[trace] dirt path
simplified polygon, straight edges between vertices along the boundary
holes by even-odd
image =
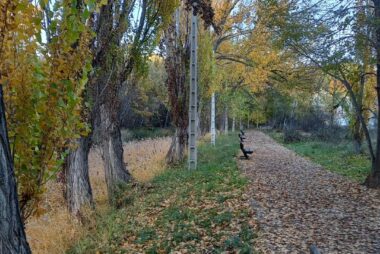
[[[380,190],[371,190],[338,175],[325,171],[322,167],[303,158],[279,144],[261,132],[248,132],[247,137],[246,147],[253,148],[254,153],[249,161],[239,161],[240,167],[250,180],[249,194],[252,198],[252,205],[256,211],[256,218],[260,228],[259,237],[256,243],[256,249],[264,253],[309,253],[310,244],[316,244],[322,253],[380,253]]]

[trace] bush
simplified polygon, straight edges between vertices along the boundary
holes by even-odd
[[[292,129],[285,129],[284,132],[284,141],[285,143],[289,143],[300,142],[302,139],[302,137],[298,130]]]
[[[343,128],[336,126],[327,126],[329,127],[321,128],[320,128],[312,132],[312,134],[313,138],[317,140],[328,141],[339,141],[343,140],[346,134],[347,134],[347,130],[346,130]]]

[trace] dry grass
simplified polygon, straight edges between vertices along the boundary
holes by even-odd
[[[124,147],[124,161],[128,162],[127,166],[130,170],[132,175],[137,181],[144,182],[150,181],[154,177],[165,169],[165,157],[170,147],[171,142],[171,138],[161,138],[157,139],[150,139],[137,142],[131,142],[127,143]]]
[[[46,213],[40,217],[31,217],[26,226],[26,231],[29,243],[34,253],[40,254],[57,253],[65,253],[65,250],[79,237],[83,235],[84,231],[75,220],[72,219],[65,206],[61,184],[54,182],[47,183],[47,191],[44,196],[43,206],[45,207]]]
[[[47,186],[47,191],[44,197],[43,204],[47,212],[42,216],[38,218],[31,218],[26,226],[26,230],[29,242],[34,253],[41,254],[56,254],[63,253],[79,239],[85,234],[85,229],[72,218],[67,211],[62,193],[62,187],[59,183],[51,182]],[[171,138],[160,138],[155,140],[150,139],[137,142],[130,142],[124,145],[124,161],[128,162],[127,166],[134,178],[138,181],[145,182],[150,180],[165,169],[165,156],[170,146]],[[90,178],[94,197],[98,210],[107,209],[107,192],[104,177],[103,164],[100,153],[96,148],[90,152],[89,158]]]

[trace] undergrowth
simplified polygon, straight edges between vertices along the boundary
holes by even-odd
[[[120,195],[118,200],[121,207],[99,217],[96,223],[85,238],[79,241],[68,253],[167,253],[180,251],[176,253],[221,253],[227,251],[231,253],[252,253],[255,234],[255,227],[247,197],[244,193],[247,182],[239,173],[235,159],[238,147],[237,140],[235,136],[220,136],[215,147],[208,144],[202,144],[199,148],[198,169],[190,172],[185,165],[167,170],[147,184],[131,184]]]

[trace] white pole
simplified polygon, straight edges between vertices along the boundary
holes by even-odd
[[[197,38],[197,25],[198,21],[193,9],[192,13],[191,26],[191,36],[190,40],[191,44],[190,69],[190,84],[189,107],[189,169],[197,169],[197,143],[196,145],[197,137]]]

